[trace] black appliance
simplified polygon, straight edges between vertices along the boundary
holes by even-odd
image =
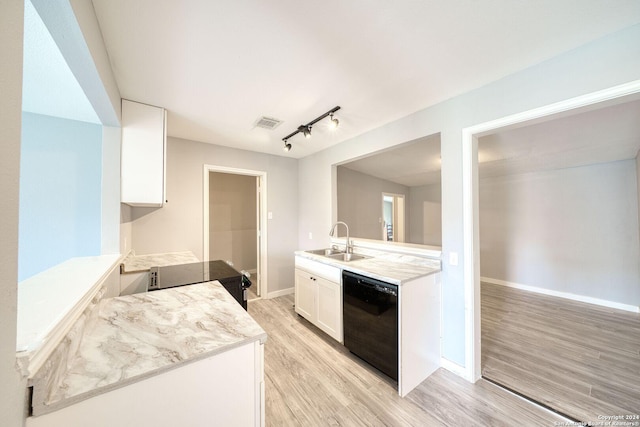
[[[247,311],[247,304],[246,289],[250,287],[251,283],[247,273],[241,273],[236,270],[226,262],[221,260],[211,261],[174,265],[150,268],[150,281],[148,290],[152,291],[181,286],[218,280],[223,286],[236,300]]]
[[[393,379],[398,380],[398,286],[347,271],[343,271],[343,311],[344,345],[353,353]]]

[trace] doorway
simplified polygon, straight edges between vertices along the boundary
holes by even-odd
[[[497,131],[512,129],[558,117],[567,117],[582,111],[591,111],[605,106],[614,105],[637,99],[640,92],[640,80],[596,93],[572,99],[524,113],[475,126],[463,130],[463,206],[464,228],[464,263],[466,318],[466,373],[469,380],[474,382],[480,378],[482,367],[481,335],[486,331],[481,331],[480,284],[479,203],[478,199],[479,167],[478,139]],[[520,294],[516,297],[515,291],[505,287],[506,282],[499,287],[483,285],[483,292],[500,293],[498,297],[501,302],[505,300],[505,291],[509,292],[509,298],[521,298]],[[549,307],[551,303],[546,299],[540,307]],[[563,309],[557,311],[566,313],[571,311],[563,304]],[[508,307],[511,312],[518,312],[513,304]],[[551,326],[542,329],[548,336]],[[592,341],[594,336],[592,332],[586,335]],[[533,317],[529,316],[526,324],[531,323]],[[585,307],[580,307],[578,311],[584,311]],[[547,352],[545,361],[551,356]],[[561,325],[567,322],[555,322]],[[486,305],[483,299],[483,310]],[[495,319],[487,319],[496,323]],[[531,298],[542,299],[535,296]]]
[[[405,242],[405,199],[403,194],[382,193],[382,240],[386,241],[401,242]]]
[[[204,165],[203,194],[203,256],[205,261],[219,259],[230,262],[236,270],[250,273],[252,285],[249,290],[248,300],[259,298],[267,295],[266,254],[266,172]]]
[[[480,320],[480,280],[478,194],[478,138],[499,129],[519,126],[527,122],[531,123],[582,108],[588,109],[600,104],[617,102],[624,97],[633,96],[637,98],[640,93],[640,79],[632,82],[525,112],[466,128],[462,131],[463,191],[463,239],[464,261],[465,313],[465,375],[468,380],[474,382],[481,377],[481,358],[480,343],[481,339]]]

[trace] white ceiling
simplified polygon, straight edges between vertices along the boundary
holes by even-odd
[[[441,169],[440,152],[440,135],[436,134],[403,144],[341,165],[352,170],[409,187],[426,185],[440,182]]]
[[[506,130],[479,138],[478,152],[480,177],[487,177],[591,165],[635,158],[640,148],[640,101],[637,100],[579,113],[574,115],[514,129]]]
[[[98,117],[53,39],[31,2],[27,0],[25,4],[23,73],[23,86],[22,111],[100,124]]]
[[[598,38],[640,22],[640,0],[544,0],[530,1],[496,0],[404,1],[366,0],[307,2],[291,0],[186,1],[164,0],[92,0],[122,97],[168,108],[168,131],[171,136],[285,156],[281,138],[338,104],[341,125],[334,134],[317,125],[309,141],[299,135],[290,140],[294,147],[286,156],[302,157],[547,59]],[[285,121],[273,132],[252,126],[262,114]]]

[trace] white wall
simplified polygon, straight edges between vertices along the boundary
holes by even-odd
[[[91,0],[30,0],[45,23],[47,28],[99,118],[101,123],[106,126],[119,127],[121,114],[119,89],[115,80]]]
[[[382,216],[382,193],[404,194],[405,199],[409,199],[409,187],[362,173],[343,167],[337,167],[337,189],[338,211],[337,220],[348,224],[351,237],[357,237],[378,240],[382,240],[382,224],[380,220]],[[408,210],[405,210],[405,225],[408,221]],[[340,229],[338,233],[343,237],[344,230]],[[325,235],[330,230],[328,226]]]
[[[15,355],[17,314],[16,309],[17,295],[19,179],[22,77],[23,23],[24,4],[23,0],[0,1],[0,55],[2,62],[0,69],[0,159],[0,210],[2,214],[0,225],[0,385],[0,426],[22,426],[26,415],[25,404],[26,383],[17,372]],[[100,46],[106,59],[106,52],[101,44],[100,32],[93,13],[90,0],[75,1],[86,13],[75,15],[84,23],[86,18],[93,18],[86,28],[92,30],[95,37],[83,54],[90,53],[89,58],[97,56]],[[98,80],[107,92],[117,94],[118,90],[107,60],[96,67],[101,76]],[[119,115],[119,93],[118,103],[107,101],[105,117],[109,114],[116,122]],[[44,1],[55,12],[60,5],[64,6],[65,0],[50,1]],[[66,40],[72,45],[79,41],[71,37]],[[61,25],[68,28],[69,21]],[[43,14],[37,5],[38,13]]]
[[[102,213],[101,228],[101,254],[115,254],[120,253],[120,158],[121,136],[121,128],[103,126],[102,131],[102,168],[101,209]]]
[[[480,224],[481,276],[551,290],[626,304],[640,306],[640,247],[638,239],[638,198],[635,159],[589,166],[482,179],[479,184]]]
[[[294,252],[297,248],[298,197],[297,188],[298,161],[293,159],[169,137],[167,153],[167,204],[162,208],[132,208],[132,247],[137,254],[169,252],[190,250],[202,261],[203,253],[203,184],[205,164],[267,172],[267,211],[273,212],[273,219],[267,220],[268,258],[268,293],[293,287],[294,273]],[[312,199],[316,196],[311,193],[304,200]]]
[[[96,124],[24,112],[22,118],[20,180],[19,273],[18,281],[22,281],[73,257],[96,256],[101,255],[102,213],[102,127]]]
[[[461,366],[465,366],[465,306],[462,204],[462,129],[466,127],[635,80],[640,74],[640,25],[636,25],[472,91],[430,107],[344,142],[314,155],[301,159],[299,163],[300,200],[299,245],[301,249],[320,247],[330,243],[326,231],[333,219],[332,166],[386,148],[429,135],[441,132],[442,176],[442,199],[443,259],[448,261],[450,252],[459,253],[459,263],[455,266],[443,263],[442,281],[443,315],[443,357]],[[307,194],[314,194],[313,198],[301,198]],[[312,241],[308,239],[309,232],[315,237]]]
[[[101,250],[102,254],[119,253],[121,239],[124,250],[124,237],[131,241],[126,228],[121,237],[120,222],[120,142],[121,97],[103,40],[102,35],[91,0],[30,0],[45,23],[47,28],[103,125],[102,178],[102,210],[101,233],[102,237]]]
[[[410,233],[408,242],[436,246],[441,246],[442,242],[442,204],[441,183],[415,187],[410,187],[410,204],[409,208],[410,228],[409,226]]]
[[[132,243],[133,238],[132,235],[132,220],[133,216],[132,209],[129,205],[121,204],[120,207],[120,231],[119,235],[120,247],[120,254],[127,254],[133,250]]]

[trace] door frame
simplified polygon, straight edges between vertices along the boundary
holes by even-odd
[[[552,116],[610,101],[640,93],[640,80],[636,80],[624,84],[519,113],[462,129],[462,178],[463,200],[462,212],[463,218],[463,259],[465,306],[465,360],[464,377],[471,382],[476,382],[481,376],[481,334],[480,301],[480,262],[479,239],[478,167],[478,138],[499,129],[529,122],[538,122],[547,120]]]
[[[209,175],[212,172],[240,175],[257,177],[256,193],[257,201],[256,211],[257,227],[257,276],[257,281],[253,280],[258,295],[264,298],[268,295],[267,236],[267,173],[263,171],[245,169],[205,164],[203,168],[203,259],[208,261],[209,255]]]
[[[405,230],[406,225],[405,222],[406,216],[405,212],[406,206],[405,194],[382,192],[382,199],[381,204],[383,223],[384,225],[384,197],[392,197],[392,216],[394,221],[393,224],[394,242],[400,242],[404,243],[406,239]],[[383,227],[383,240],[386,240],[386,231]],[[396,239],[396,236],[402,235],[402,241]],[[397,202],[402,199],[402,204]]]

